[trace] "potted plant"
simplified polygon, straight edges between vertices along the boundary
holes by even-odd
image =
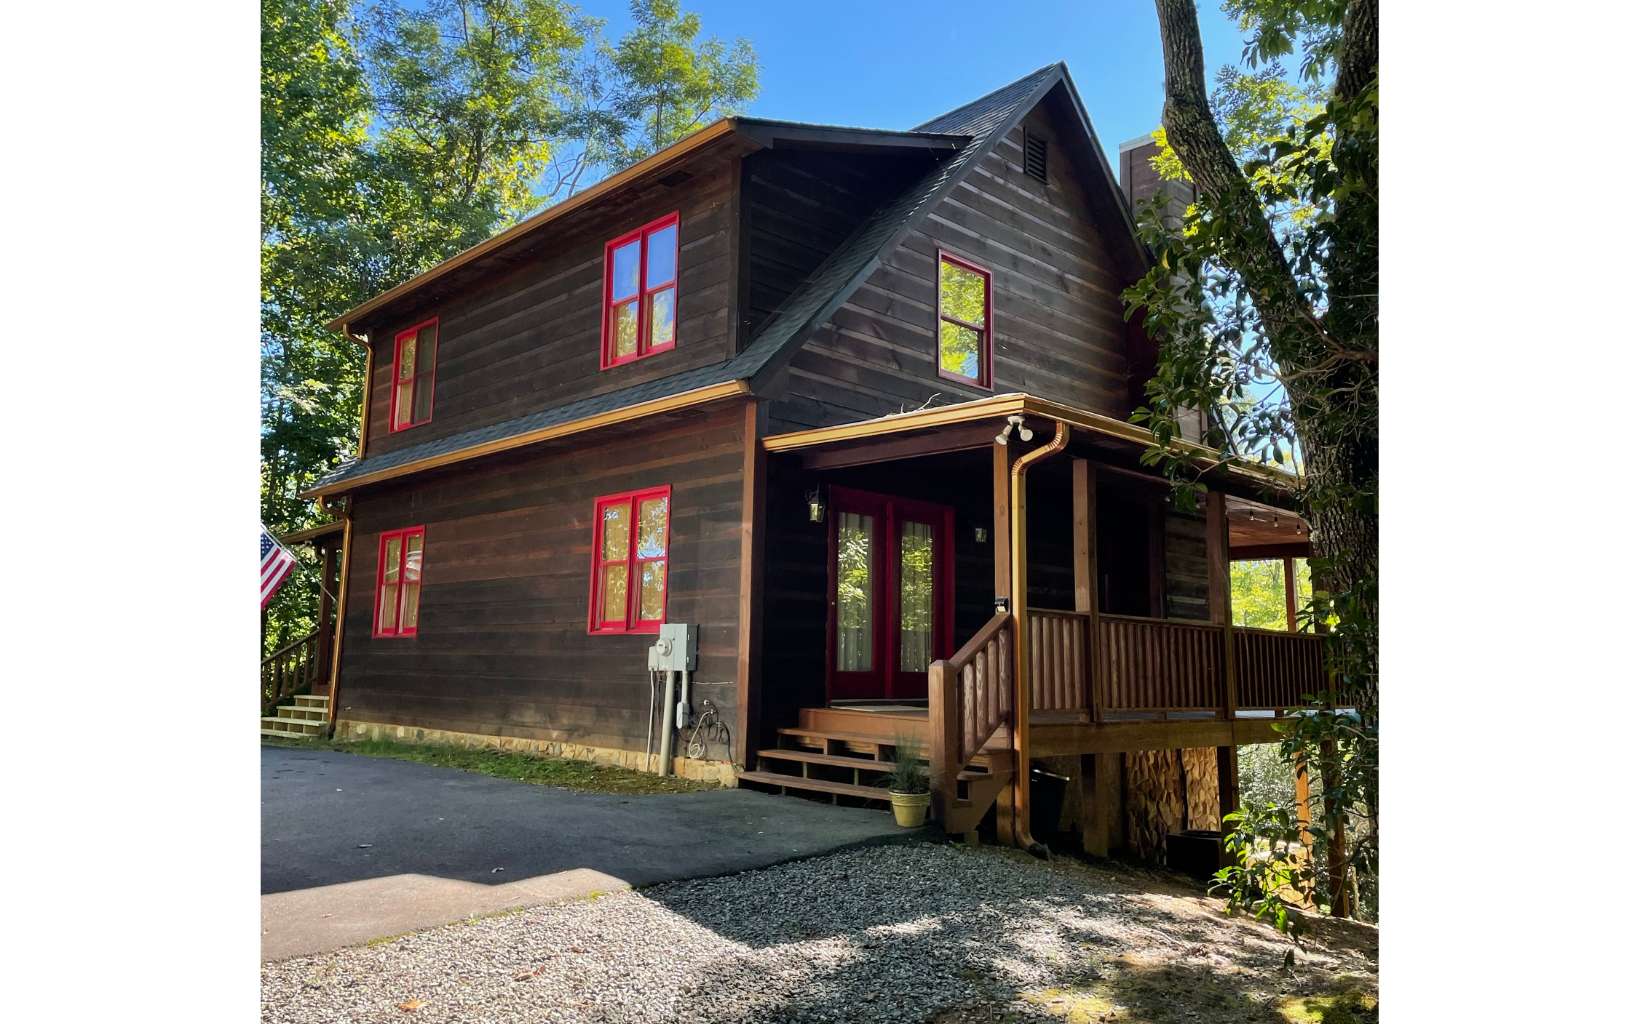
[[[926,819],[931,798],[928,774],[918,743],[903,737],[897,741],[894,768],[886,783],[897,824],[903,827],[920,827]]]

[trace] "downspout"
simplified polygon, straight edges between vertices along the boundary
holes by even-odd
[[[1032,700],[1027,668],[1029,664],[1029,639],[1025,619],[1027,596],[1026,527],[1026,472],[1034,463],[1063,451],[1070,440],[1068,423],[1058,420],[1052,442],[1021,455],[1013,464],[1010,475],[1011,608],[1014,631],[1014,713],[1013,744],[1015,762],[1013,819],[1015,845],[1039,856],[1046,856],[1047,848],[1033,837],[1030,830],[1030,757],[1029,714]]]
[[[350,567],[353,499],[350,495],[346,500],[343,540],[338,569],[338,578],[329,690],[328,714],[326,732],[327,737],[334,738],[339,707],[340,665],[343,642]],[[374,349],[368,338],[353,335],[347,325],[343,325],[342,334],[365,346],[366,356],[361,399],[360,430],[356,458],[362,460],[365,452],[369,426],[370,402],[373,380]],[[324,499],[320,498],[319,505],[324,508]]]

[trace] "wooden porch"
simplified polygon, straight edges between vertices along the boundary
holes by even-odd
[[[1289,631],[1236,627],[1230,606],[1229,565],[1240,549],[1248,557],[1289,557],[1309,550],[1301,521],[1281,507],[1281,481],[1243,467],[1212,468],[1196,543],[1207,565],[1198,619],[1166,614],[1177,602],[1165,591],[1157,528],[1144,537],[1100,537],[1100,484],[1167,489],[1137,458],[1150,436],[1120,421],[1019,396],[1000,396],[958,406],[765,439],[768,450],[796,457],[806,489],[816,474],[891,462],[906,481],[917,477],[917,467],[967,467],[956,486],[974,489],[981,458],[991,464],[984,496],[990,517],[993,611],[954,652],[929,664],[926,699],[847,707],[826,702],[802,706],[749,754],[746,782],[865,800],[886,798],[876,783],[891,767],[894,747],[910,741],[923,748],[929,765],[935,817],[948,832],[970,832],[995,805],[998,840],[1031,847],[1029,764],[1044,758],[1081,757],[1084,807],[1105,806],[1117,754],[1208,747],[1219,750],[1220,810],[1234,809],[1236,746],[1277,740],[1276,721],[1328,695],[1322,636],[1298,632],[1289,599]],[[1136,563],[1148,565],[1149,615],[1130,613],[1119,597],[1145,588],[1115,586],[1099,560],[1114,544],[1119,558],[1124,545],[1151,547]],[[1030,534],[1065,526],[1070,534],[1067,546],[1041,549]],[[1104,853],[1107,822],[1083,820],[1085,845]],[[1062,592],[1039,582],[1045,555],[1068,580]],[[1054,491],[1044,491],[1027,476],[1034,463],[1053,467]],[[998,431],[1010,414],[1043,444],[1022,443],[1019,431]],[[1070,607],[1040,607],[1028,598],[1052,596]],[[1032,509],[1031,494],[1052,499]]]

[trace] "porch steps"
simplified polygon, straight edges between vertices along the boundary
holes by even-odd
[[[323,695],[298,695],[293,698],[293,704],[279,706],[274,716],[261,717],[260,735],[270,737],[298,739],[324,734],[327,726],[329,698]]]
[[[794,789],[885,803],[889,803],[889,795],[886,787],[858,785],[820,779],[804,778],[799,776],[753,770],[740,772],[739,778],[743,781],[749,781],[785,789]]]
[[[806,708],[800,714],[800,725],[776,730],[778,746],[758,750],[752,765],[738,776],[743,784],[775,789],[784,794],[848,800],[879,806],[889,803],[887,787],[864,783],[880,781],[894,770],[896,741],[903,738],[924,743],[926,718]],[[1013,752],[1005,743],[981,751],[958,773],[956,791],[950,800],[947,828],[965,832],[975,828],[1013,775]]]

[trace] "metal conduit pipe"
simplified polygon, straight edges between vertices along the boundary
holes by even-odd
[[[1056,421],[1054,438],[1049,443],[1024,454],[1015,460],[1010,471],[1010,513],[1011,607],[1014,635],[1014,711],[1013,746],[1015,754],[1014,797],[1014,840],[1017,847],[1045,857],[1048,849],[1032,836],[1030,826],[1030,754],[1029,715],[1032,698],[1027,670],[1029,663],[1029,638],[1025,620],[1027,596],[1026,561],[1027,525],[1026,473],[1033,464],[1063,451],[1068,446],[1069,428],[1067,422]]]

